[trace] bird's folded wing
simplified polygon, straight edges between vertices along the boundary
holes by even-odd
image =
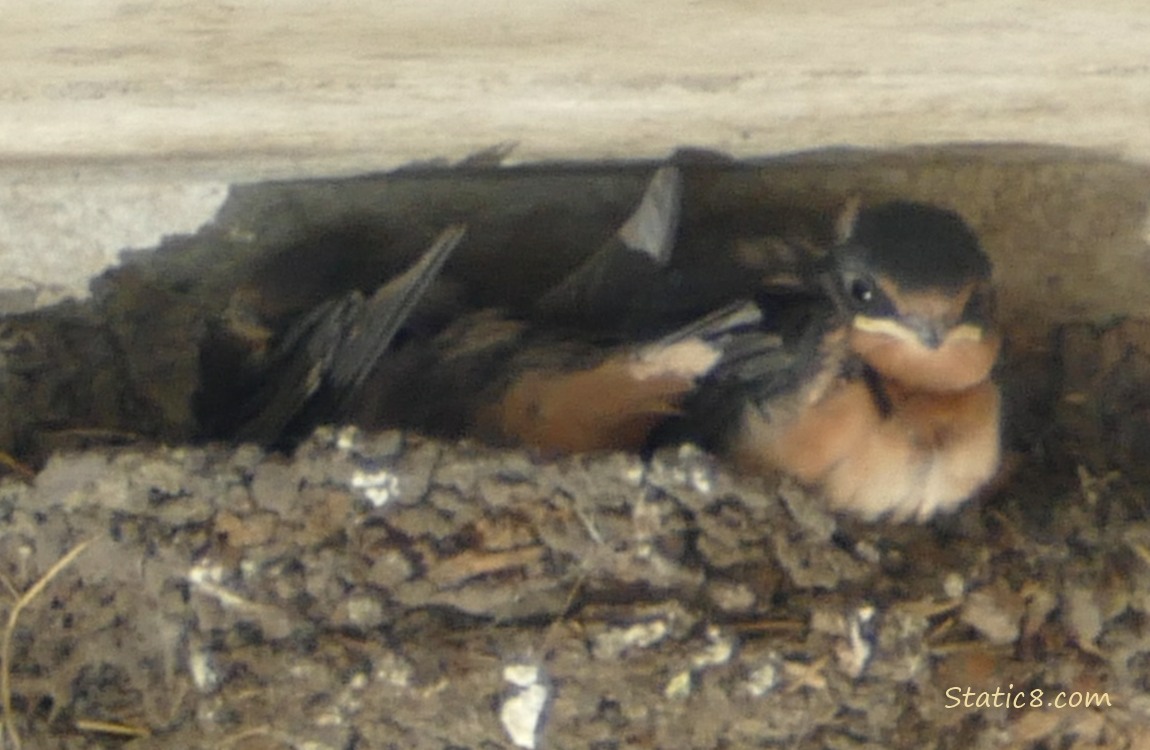
[[[347,405],[353,402],[367,377],[387,351],[397,333],[426,292],[464,235],[464,227],[454,226],[443,231],[413,266],[383,286],[366,300],[358,291],[321,304],[291,326],[276,345],[266,369],[265,385],[248,403],[250,416],[236,433],[237,438],[269,444],[282,444],[290,428],[305,412],[310,412],[311,422],[337,421],[343,418]]]

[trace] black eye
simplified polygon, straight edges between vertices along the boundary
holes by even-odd
[[[873,302],[876,297],[876,290],[873,283],[869,280],[864,278],[857,278],[850,283],[849,292],[852,299],[857,303],[863,305],[867,305]]]

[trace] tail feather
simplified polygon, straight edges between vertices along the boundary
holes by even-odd
[[[237,438],[276,445],[291,441],[295,427],[309,429],[321,421],[341,420],[360,395],[364,382],[388,350],[396,334],[421,300],[451,254],[463,238],[464,227],[452,226],[442,232],[419,260],[409,269],[383,286],[367,299],[357,291],[319,305],[289,328],[276,345],[267,363],[265,385],[249,402],[250,415],[236,432]]]
[[[611,238],[582,264],[540,298],[535,305],[535,313],[545,321],[575,328],[600,332],[623,332],[629,327],[633,319],[647,312],[651,295],[666,286],[665,278],[678,231],[682,194],[682,177],[677,167],[669,166],[658,170],[652,178],[636,209]]]
[[[367,300],[358,316],[362,322],[334,353],[330,374],[333,384],[348,394],[352,394],[360,388],[368,374],[391,343],[398,330],[408,318],[465,234],[464,226],[454,225],[441,232],[430,247],[412,267],[380,288]]]

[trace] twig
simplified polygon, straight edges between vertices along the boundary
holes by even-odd
[[[12,715],[11,702],[11,643],[19,615],[35,598],[39,596],[49,583],[65,568],[91,543],[89,539],[78,544],[62,557],[22,595],[17,599],[8,615],[6,624],[0,637],[0,709],[2,713],[4,731],[11,738],[14,748],[21,748],[21,740]]]
[[[74,724],[78,731],[106,734],[124,737],[144,738],[152,736],[150,728],[119,723],[88,719],[77,719]]]

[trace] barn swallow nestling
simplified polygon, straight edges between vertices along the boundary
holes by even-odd
[[[761,323],[759,311],[753,304],[741,303],[722,309],[688,327],[649,343],[608,345],[532,326],[490,310],[463,317],[429,342],[414,344],[381,362],[365,392],[367,402],[356,423],[366,427],[401,426],[448,438],[472,436],[497,445],[527,447],[547,456],[606,450],[641,451],[648,443],[653,430],[667,418],[680,413],[683,401],[718,361],[728,340]]]
[[[657,170],[633,213],[601,248],[540,298],[528,318],[513,317],[500,310],[482,310],[463,316],[430,340],[409,343],[405,349],[381,360],[367,388],[358,423],[366,427],[403,426],[446,437],[474,436],[495,444],[529,447],[548,456],[599,450],[641,450],[648,442],[654,428],[680,410],[682,402],[719,359],[724,342],[737,332],[760,323],[759,313],[753,305],[737,304],[645,342],[627,340],[633,329],[659,329],[651,314],[660,305],[655,296],[673,286],[674,272],[666,269],[677,231],[682,179],[675,166]]]
[[[732,344],[689,402],[690,418],[703,425],[709,412],[712,426],[701,431],[702,440],[729,454],[738,467],[752,472],[781,470],[822,489],[832,507],[871,519],[922,520],[957,507],[989,481],[998,469],[1000,454],[1000,396],[991,374],[1001,344],[994,327],[990,263],[974,234],[956,213],[924,204],[897,201],[857,212],[840,242],[829,252],[821,279],[828,306],[784,352],[772,341],[749,336]]]
[[[652,292],[659,289],[678,226],[682,179],[677,168],[666,167],[656,171],[634,211],[601,248],[539,299],[526,318],[495,309],[473,310],[393,346],[395,334],[409,324],[462,232],[446,231],[417,264],[366,299],[354,291],[319,304],[278,333],[246,322],[250,316],[234,312],[251,306],[231,304],[224,316],[228,338],[257,353],[251,387],[237,389],[239,405],[210,434],[286,447],[321,423],[352,423],[367,427],[405,427],[444,437],[476,436],[495,443],[527,446],[549,454],[605,449],[639,449],[653,425],[666,418],[719,356],[714,344],[738,317],[720,315],[694,326],[690,337],[671,334],[646,346],[621,344],[625,332],[638,325],[649,327]]]

